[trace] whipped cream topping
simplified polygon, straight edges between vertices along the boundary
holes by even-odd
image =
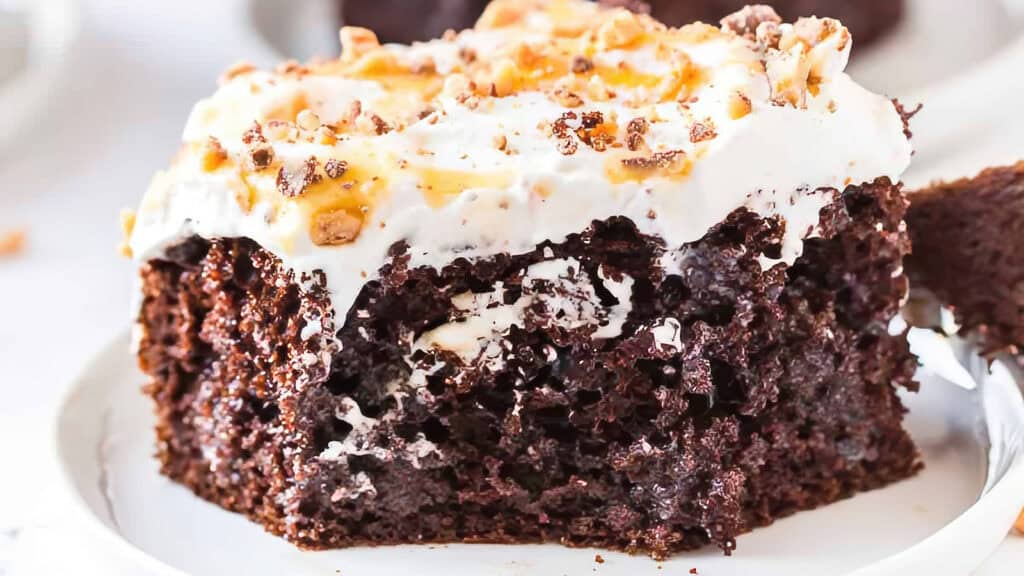
[[[182,151],[169,169],[156,175],[129,230],[128,248],[139,261],[160,257],[168,246],[187,236],[252,238],[298,275],[324,270],[336,314],[343,318],[365,282],[374,278],[393,244],[406,242],[412,266],[443,266],[456,258],[527,252],[546,239],[557,242],[595,221],[621,214],[672,248],[697,239],[739,207],[786,222],[780,258],[760,257],[764,267],[791,263],[800,254],[803,239],[816,233],[820,209],[842,188],[885,176],[897,182],[912,156],[900,117],[889,100],[866,91],[843,73],[853,43],[846,29],[833,20],[812,18],[782,25],[774,15],[751,9],[717,29],[700,23],[673,30],[647,17],[578,0],[495,0],[475,28],[414,46],[379,45],[369,30],[342,29],[343,53],[336,61],[288,65],[272,72],[239,67],[229,72],[215,95],[197,104],[184,131]]]

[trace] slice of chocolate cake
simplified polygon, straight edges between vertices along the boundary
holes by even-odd
[[[915,284],[926,287],[942,302],[951,308],[963,330],[978,333],[988,353],[1008,352],[1017,353],[1024,347],[1024,257],[1021,252],[1024,242],[1024,161],[1013,166],[990,168],[973,177],[935,185],[908,195],[911,200],[906,222],[915,247],[907,262],[907,269]]]
[[[142,300],[138,321],[139,356],[158,415],[157,446],[163,472],[212,502],[243,514],[303,547],[320,548],[411,542],[556,542],[665,555],[711,543],[731,552],[737,535],[773,520],[909,477],[921,464],[905,430],[898,389],[912,388],[915,363],[903,336],[886,330],[908,288],[900,263],[909,246],[903,219],[906,203],[897,181],[912,155],[900,114],[889,100],[867,92],[843,73],[852,42],[838,21],[812,18],[785,25],[767,9],[720,29],[703,24],[670,29],[646,16],[578,0],[499,0],[491,4],[475,28],[411,47],[380,46],[370,30],[345,28],[340,59],[268,72],[237,67],[213,97],[197,105],[184,132],[184,148],[169,170],[156,176],[130,228],[128,246],[141,264]]]

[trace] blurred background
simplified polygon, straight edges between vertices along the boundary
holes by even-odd
[[[45,506],[51,468],[50,428],[59,394],[94,353],[129,324],[134,266],[115,251],[121,235],[117,220],[119,210],[137,203],[153,172],[167,164],[177,149],[180,133],[193,102],[215,90],[218,74],[241,59],[266,67],[285,59],[337,55],[337,27],[344,22],[378,28],[386,39],[399,40],[435,34],[456,23],[472,22],[484,2],[473,0],[181,0],[157,3],[134,0],[0,0],[0,388],[0,444],[5,463],[0,479],[0,576],[21,548],[69,536],[52,528],[57,513]],[[901,19],[862,50],[856,43],[851,73],[873,89],[901,99],[906,105],[926,104],[913,125],[917,155],[907,182],[912,186],[1024,158],[1024,117],[1020,105],[1024,82],[1024,0],[907,0]],[[1024,544],[1000,554],[1014,554],[1018,566],[1024,565]]]

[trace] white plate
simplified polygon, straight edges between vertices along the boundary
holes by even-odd
[[[737,553],[728,559],[715,548],[677,556],[665,562],[600,551],[605,563],[595,564],[595,550],[566,549],[555,545],[533,546],[458,545],[363,548],[317,553],[299,551],[238,516],[218,509],[158,475],[153,457],[152,414],[150,403],[138,390],[142,379],[130,354],[127,335],[112,343],[81,376],[64,401],[58,420],[57,449],[66,485],[80,508],[80,519],[105,537],[110,545],[158,575],[333,575],[337,569],[346,576],[416,573],[421,575],[548,574],[685,574],[694,567],[702,574],[814,575],[831,574],[964,574],[978,566],[1004,537],[1024,499],[1024,403],[1013,379],[1004,373],[985,380],[975,392],[959,388],[922,370],[922,393],[908,396],[908,427],[924,455],[926,469],[915,478],[814,511],[799,514],[739,538]]]

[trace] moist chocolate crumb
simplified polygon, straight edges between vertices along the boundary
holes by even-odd
[[[594,561],[599,564],[603,564],[605,561],[603,557],[599,554],[595,554]]]

